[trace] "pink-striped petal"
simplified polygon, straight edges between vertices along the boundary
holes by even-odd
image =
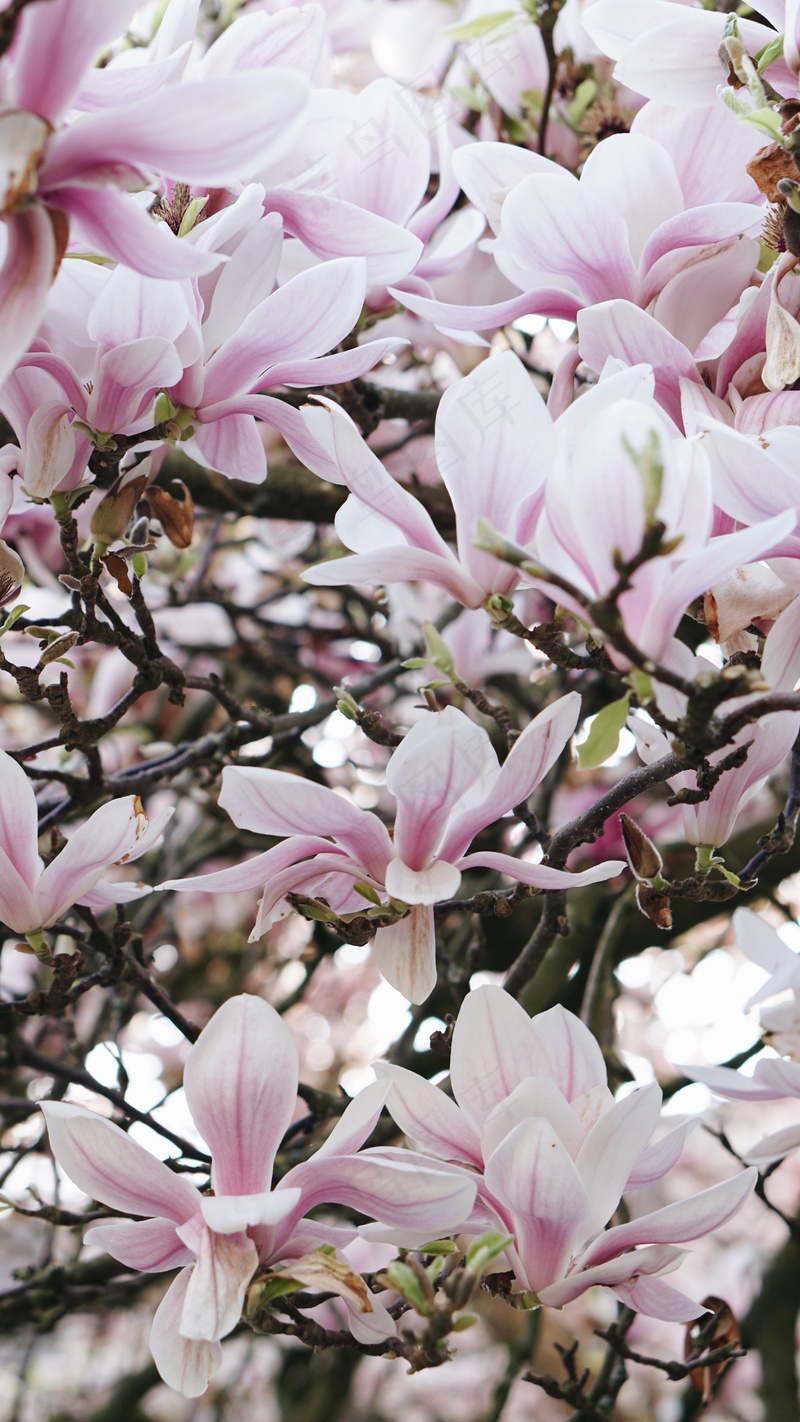
[[[258,1266],[258,1254],[255,1244],[244,1234],[217,1234],[204,1226],[201,1232],[195,1265],[190,1274],[180,1318],[179,1331],[183,1337],[199,1341],[210,1342],[227,1335],[239,1323],[246,1290]],[[184,1232],[188,1233],[192,1228],[191,1223]]]
[[[92,1111],[63,1102],[42,1103],[54,1156],[67,1176],[90,1197],[128,1214],[186,1222],[198,1211],[201,1197],[190,1184],[170,1170],[118,1127]]]
[[[84,1236],[84,1241],[102,1249],[127,1267],[146,1272],[161,1272],[182,1267],[193,1262],[193,1254],[178,1237],[174,1221],[156,1218],[134,1222],[99,1224],[89,1229]]]
[[[296,1048],[288,1027],[270,1005],[255,996],[241,995],[230,999],[219,1008],[189,1053],[184,1074],[184,1087],[191,1114],[213,1157],[213,1185],[217,1195],[253,1195],[269,1188],[275,1153],[292,1118],[297,1096],[298,1064]]]
[[[36,891],[44,926],[51,926],[66,909],[79,902],[84,894],[95,886],[111,864],[124,862],[136,855],[137,842],[148,829],[148,820],[137,797],[129,796],[113,801],[97,810],[71,837],[66,846],[43,871]]]
[[[451,1081],[457,1102],[479,1128],[494,1108],[509,1095],[527,1077],[543,1076],[553,1077],[553,1066],[536,1028],[522,1006],[499,987],[483,986],[469,993],[461,1006],[454,1034],[451,1056]]]
[[[478,1134],[468,1117],[443,1090],[408,1069],[384,1063],[377,1063],[374,1068],[380,1080],[385,1078],[391,1086],[387,1109],[399,1127],[419,1149],[446,1160],[451,1160],[482,1167],[481,1143]]]
[[[218,268],[221,258],[215,253],[208,253],[176,237],[165,223],[156,221],[139,207],[131,196],[106,185],[100,188],[70,186],[59,189],[52,204],[68,215],[74,245],[83,244],[88,252],[108,256],[146,276],[167,279],[182,279],[203,275]]]
[[[14,99],[18,106],[39,114],[53,125],[70,106],[90,65],[107,45],[125,31],[137,4],[137,0],[55,0],[47,5],[27,6],[17,24],[10,77]]]
[[[154,1361],[162,1380],[185,1398],[199,1397],[206,1391],[210,1379],[222,1364],[222,1350],[218,1341],[209,1342],[186,1339],[180,1332],[180,1324],[192,1270],[184,1268],[170,1287],[155,1314],[150,1336],[150,1346]]]
[[[33,788],[22,766],[4,751],[0,751],[0,846],[25,885],[31,890],[35,887],[42,865],[37,846],[38,834],[38,813]]]
[[[4,335],[0,352],[0,386],[4,382],[35,336],[44,315],[48,292],[58,266],[58,254],[52,219],[47,209],[39,203],[32,203],[13,214],[6,224],[7,240],[5,256],[0,274],[0,308],[3,312]]]
[[[583,1268],[603,1263],[635,1245],[654,1243],[681,1244],[698,1238],[719,1228],[738,1213],[752,1193],[759,1173],[751,1168],[698,1194],[606,1231],[589,1247],[581,1261]]]
[[[580,887],[599,882],[603,882],[624,872],[627,866],[625,861],[605,861],[586,870],[573,872],[559,870],[543,864],[536,864],[504,854],[487,851],[465,856],[457,860],[457,867],[463,871],[471,868],[484,867],[503,874],[510,878],[543,890],[556,890]]]

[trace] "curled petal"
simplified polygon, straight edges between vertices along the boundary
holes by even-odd
[[[150,1338],[150,1346],[154,1361],[162,1379],[177,1392],[187,1398],[200,1397],[206,1390],[210,1379],[222,1363],[222,1350],[218,1341],[210,1342],[188,1339],[180,1333],[180,1323],[192,1269],[182,1270],[167,1292],[154,1317]]]

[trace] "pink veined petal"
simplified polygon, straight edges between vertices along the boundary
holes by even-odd
[[[201,418],[194,425],[194,435],[190,444],[194,444],[203,463],[228,477],[249,483],[261,483],[267,478],[267,455],[253,417],[248,414],[231,412],[212,420]]]
[[[357,97],[353,129],[336,154],[337,176],[344,196],[355,201],[362,207],[404,227],[423,200],[430,178],[431,152],[425,119],[418,105],[414,92],[387,78],[380,78],[368,85]]]
[[[71,837],[66,846],[43,871],[37,889],[37,897],[45,928],[55,922],[65,910],[81,900],[82,895],[93,888],[111,864],[125,861],[134,855],[138,840],[148,828],[148,820],[135,796],[131,796],[112,801],[98,809]]]
[[[592,150],[584,165],[581,176],[581,187],[600,197],[624,218],[633,263],[641,272],[640,258],[653,238],[651,234],[684,212],[685,200],[672,158],[665,148],[652,138],[636,133],[615,134]]]
[[[287,895],[293,891],[313,897],[323,897],[335,912],[350,912],[354,881],[364,880],[378,893],[381,886],[367,876],[363,868],[342,850],[329,846],[329,852],[320,854],[307,861],[270,876],[260,903],[255,925],[248,940],[251,944],[257,942],[275,922],[285,917],[292,910]],[[356,898],[356,903],[361,904],[363,900]]]
[[[391,898],[413,905],[431,905],[454,898],[458,891],[461,880],[461,872],[457,867],[442,859],[437,859],[431,864],[420,869],[412,869],[399,858],[393,858],[387,866],[384,878],[387,893]]]
[[[494,1108],[484,1125],[481,1134],[481,1147],[484,1159],[488,1158],[512,1130],[521,1123],[532,1118],[541,1118],[551,1126],[572,1159],[575,1160],[586,1135],[587,1125],[570,1105],[552,1080],[544,1076],[526,1078],[512,1093]]]
[[[29,889],[34,888],[42,866],[37,846],[38,834],[38,814],[33,788],[22,766],[4,751],[0,751],[0,845],[11,864]]]
[[[94,112],[130,103],[158,92],[167,84],[177,83],[186,67],[191,47],[190,43],[184,43],[178,50],[160,59],[150,58],[145,62],[125,64],[112,63],[103,68],[91,68],[84,77],[74,105],[83,112]],[[164,27],[159,25],[159,34]]]
[[[338,468],[340,479],[358,500],[398,529],[410,545],[452,561],[452,554],[421,502],[397,483],[366,443],[352,419],[337,405],[320,397],[313,408],[305,410],[305,418],[315,436],[330,454]]]
[[[617,1101],[604,1112],[589,1132],[575,1160],[589,1200],[591,1210],[587,1233],[593,1233],[605,1225],[616,1209],[630,1173],[658,1123],[662,1094],[657,1084],[653,1083]]]
[[[201,1213],[206,1224],[214,1233],[224,1235],[239,1234],[260,1226],[271,1226],[282,1221],[296,1209],[301,1199],[301,1189],[283,1189],[279,1191],[266,1191],[249,1195],[216,1195],[212,1197],[204,1197],[201,1203]]]
[[[48,1102],[42,1104],[54,1156],[65,1173],[82,1190],[92,1198],[128,1214],[165,1218],[181,1223],[189,1220],[199,1209],[200,1195],[187,1181],[176,1175],[118,1127],[95,1113],[67,1103]]]
[[[709,104],[724,79],[724,70],[718,54],[724,31],[724,17],[720,23],[720,15],[700,10],[691,14],[692,31],[687,50],[687,25],[682,13],[671,23],[663,24],[634,40],[618,61],[614,73],[616,81],[651,99],[677,105],[697,106]],[[752,21],[742,20],[738,30],[747,48],[754,53],[764,44],[765,27]]]
[[[404,548],[393,546],[372,554],[359,554],[312,566],[304,571],[303,579],[313,585],[332,586],[388,585],[406,582],[428,582],[444,589],[465,608],[476,609],[482,606],[486,596],[484,589],[459,567],[455,560],[410,547]]]
[[[698,357],[706,339],[712,340],[716,329],[736,303],[755,271],[760,247],[749,238],[740,236],[705,248],[683,249],[683,261],[680,252],[671,254],[653,268],[647,287],[654,293],[647,302],[655,318]],[[708,349],[707,356],[712,359],[728,344],[733,331],[727,326],[723,330],[719,347]],[[646,293],[639,298],[644,305]]]
[[[257,390],[273,363],[295,359],[307,360],[324,354],[351,332],[361,312],[366,286],[365,264],[361,258],[342,258],[302,272],[270,295],[246,318],[237,332],[225,341],[207,364],[203,400],[204,407],[229,398],[239,392]]]
[[[266,395],[240,396],[228,403],[231,410],[254,415],[279,431],[289,447],[306,466],[320,477],[335,483],[340,483],[338,470],[328,454],[314,437],[305,420],[303,412],[295,409],[283,401]],[[220,412],[221,407],[217,406],[205,412],[210,416]]]
[[[699,1123],[697,1118],[693,1118],[668,1132],[656,1144],[649,1147],[639,1156],[630,1173],[624,1187],[624,1192],[641,1188],[662,1178],[676,1164],[682,1153],[686,1139],[691,1130]]]
[[[424,1078],[405,1068],[379,1062],[374,1067],[379,1079],[385,1079],[392,1085],[386,1108],[399,1127],[419,1149],[446,1160],[455,1160],[481,1168],[483,1162],[480,1139],[471,1121],[445,1092]]]
[[[513,189],[503,205],[500,250],[507,251],[516,265],[530,275],[530,285],[555,277],[577,295],[584,305],[617,298],[634,301],[637,287],[637,272],[631,256],[626,222],[613,206],[569,174],[532,174]],[[584,240],[586,232],[592,231],[591,245]]]
[[[759,1174],[755,1169],[749,1169],[700,1193],[627,1223],[607,1230],[588,1248],[580,1263],[585,1267],[603,1263],[635,1245],[653,1243],[681,1244],[695,1239],[720,1227],[740,1210],[754,1189]]]
[[[275,1153],[293,1115],[297,1095],[298,1059],[291,1032],[276,1011],[261,998],[240,994],[219,1008],[190,1051],[185,1067],[184,1087],[192,1117],[210,1149],[213,1162],[212,1182],[217,1195],[251,1195],[269,1189]]]
[[[637,1312],[669,1322],[686,1323],[710,1311],[659,1278],[635,1277],[631,1284],[622,1283],[614,1289],[615,1295]]]
[[[120,108],[80,118],[52,142],[39,185],[48,188],[82,180],[92,182],[93,170],[103,173],[110,164],[125,165],[135,173],[173,173],[189,184],[221,186],[243,179],[288,149],[293,137],[293,123],[307,103],[308,85],[299,73],[271,68],[268,84],[261,73],[246,73],[185,83]]]
[[[319,5],[311,4],[298,10],[292,9],[280,11],[274,14],[256,13],[238,17],[238,23],[225,29],[203,56],[203,75],[235,73],[253,69],[263,70],[282,65],[301,72],[311,79],[317,67],[325,41],[325,13]]]
[[[483,986],[470,992],[461,1006],[454,1034],[451,1057],[451,1082],[457,1102],[479,1129],[494,1108],[509,1095],[525,1078],[542,1075],[553,1078],[553,1065],[534,1025],[522,1006],[499,987]]]
[[[349,1155],[360,1149],[371,1134],[376,1125],[391,1090],[390,1082],[379,1080],[365,1087],[354,1097],[325,1140],[315,1153],[315,1158],[332,1155]]]
[[[281,188],[265,192],[264,203],[265,211],[278,213],[282,216],[287,233],[298,238],[317,256],[327,261],[346,256],[363,256],[366,260],[366,277],[370,284],[384,284],[400,280],[412,271],[424,251],[418,237],[389,220],[352,203],[322,194],[292,192]]]
[[[525,315],[537,314],[554,318],[574,321],[584,304],[582,298],[560,287],[541,285],[516,297],[488,305],[472,306],[444,302],[400,288],[390,287],[388,292],[403,306],[441,328],[456,331],[479,331],[499,328],[516,320]]]
[[[441,713],[425,717],[415,725],[392,755],[386,773],[386,786],[397,802],[394,836],[394,855],[412,870],[422,870],[429,866],[443,839],[450,819],[459,803],[469,793],[472,800],[482,791],[488,791],[498,773],[497,759],[487,733],[456,708],[448,707]]]
[[[287,1184],[302,1186],[304,1212],[321,1203],[340,1203],[394,1228],[418,1231],[448,1232],[458,1227],[468,1218],[475,1199],[477,1181],[475,1176],[458,1167],[432,1161],[407,1150],[369,1150],[350,1156],[313,1158],[293,1168],[284,1178]]]
[[[331,847],[329,841],[316,836],[306,836],[298,835],[268,851],[254,856],[244,862],[219,871],[175,880],[169,880],[157,886],[159,890],[171,889],[180,892],[237,892],[263,888],[269,878],[274,874],[319,852],[328,852]]]
[[[43,925],[42,914],[34,891],[29,888],[25,881],[10,860],[5,850],[0,845],[0,921],[17,933],[24,934],[40,929]]]
[[[435,930],[432,906],[415,905],[395,924],[378,929],[373,942],[373,953],[377,967],[386,981],[413,1004],[420,1004],[428,998],[435,988],[437,979]]]
[[[269,386],[296,386],[301,388],[340,383],[360,377],[375,367],[388,355],[405,348],[409,342],[402,338],[389,337],[379,340],[366,342],[351,349],[320,356],[307,360],[280,360],[268,370]]]
[[[628,301],[615,300],[600,303],[582,311],[577,319],[580,351],[584,361],[599,373],[610,355],[618,357],[628,365],[651,364],[656,381],[656,399],[681,429],[681,378],[697,385],[701,380],[688,349],[651,316]]]
[[[142,337],[104,353],[97,362],[95,384],[87,405],[87,419],[94,429],[107,433],[123,432],[128,425],[140,418],[146,403],[153,399],[157,390],[172,384],[180,378],[184,367],[172,342],[160,337]]]
[[[134,1222],[99,1224],[89,1229],[84,1236],[84,1241],[104,1250],[120,1263],[143,1272],[161,1272],[182,1267],[193,1262],[193,1253],[178,1239],[174,1221],[156,1218]]]
[[[573,872],[566,870],[559,870],[543,864],[536,864],[504,854],[487,851],[465,856],[457,860],[457,867],[462,871],[475,867],[489,868],[521,883],[526,883],[543,890],[576,888],[599,882],[603,882],[624,872],[626,868],[626,861],[605,861],[586,870]]]
[[[181,279],[202,275],[216,269],[222,259],[215,253],[208,253],[176,237],[164,223],[159,223],[142,211],[131,196],[108,186],[96,189],[76,186],[60,189],[53,197],[53,204],[70,217],[73,240],[85,243],[87,250],[108,256],[146,276],[167,279]]]
[[[203,1226],[196,1262],[189,1277],[178,1330],[183,1337],[208,1342],[226,1336],[239,1323],[246,1290],[258,1266],[258,1254],[255,1244],[244,1234],[217,1234]]]
[[[484,1177],[489,1190],[510,1212],[514,1220],[515,1249],[524,1267],[527,1285],[536,1292],[561,1276],[568,1266],[578,1235],[584,1228],[590,1212],[590,1205],[580,1176],[550,1122],[535,1118],[521,1123],[507,1135],[486,1163]]]
[[[568,1273],[563,1280],[558,1281],[541,1290],[539,1297],[544,1305],[560,1308],[579,1296],[592,1286],[602,1286],[612,1288],[635,1277],[670,1271],[678,1267],[687,1254],[685,1250],[670,1245],[650,1245],[610,1260],[603,1264],[584,1269],[578,1268]]]
[[[535,1029],[553,1065],[550,1073],[568,1101],[572,1102],[607,1084],[607,1070],[601,1049],[594,1036],[578,1017],[559,1004],[536,1016]]]
[[[36,409],[30,419],[26,430],[25,489],[32,497],[46,499],[54,492],[71,470],[76,448],[75,435],[71,425],[72,411],[62,400],[47,401]]]
[[[544,482],[554,438],[552,421],[541,398],[519,359],[509,351],[491,359],[480,363],[472,373],[446,390],[437,413],[435,438],[437,462],[457,516],[459,558],[463,565],[488,593],[507,590],[501,584],[517,577],[513,569],[474,547],[479,517],[514,539],[525,542],[529,530],[518,528],[520,506]],[[531,469],[531,447],[536,447],[535,465]]]
[[[571,692],[540,712],[522,732],[503,764],[486,797],[477,805],[464,810],[446,836],[441,853],[453,860],[462,855],[477,833],[529,797],[556,761],[574,731],[580,712],[581,701],[577,693]]]
[[[182,1270],[170,1287],[155,1314],[150,1336],[150,1346],[154,1361],[162,1379],[177,1392],[187,1398],[200,1397],[206,1390],[210,1379],[222,1364],[222,1350],[219,1342],[192,1341],[181,1335],[179,1328],[192,1270],[187,1268]]]
[[[237,827],[263,834],[284,835],[302,835],[310,825],[329,836],[380,878],[392,851],[392,844],[388,831],[377,816],[354,805],[334,791],[287,772],[256,768],[225,767],[219,803]]]
[[[0,274],[0,308],[3,312],[4,335],[0,352],[0,385],[4,382],[35,336],[44,315],[48,291],[55,275],[57,264],[57,252],[52,220],[47,209],[39,203],[33,203],[13,214],[6,224],[7,243],[4,261]]]
[[[107,44],[124,32],[136,7],[136,0],[57,0],[47,6],[29,6],[21,16],[15,33],[11,79],[14,100],[19,107],[39,114],[54,125],[71,103],[79,88],[85,72]]]

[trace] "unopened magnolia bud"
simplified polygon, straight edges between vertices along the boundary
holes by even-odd
[[[15,600],[20,592],[25,572],[24,564],[16,552],[2,540],[0,540],[0,607]]]
[[[622,813],[619,817],[627,855],[631,869],[637,879],[647,881],[657,878],[661,873],[663,866],[662,858],[656,847],[647,835],[632,818]]]
[[[148,478],[147,474],[135,474],[127,473],[116,480],[95,509],[91,522],[91,533],[96,542],[109,545],[123,537],[134,515],[137,504],[147,486]]]
[[[67,654],[78,641],[79,633],[72,632],[55,639],[42,653],[40,660],[40,666],[46,665]]]
[[[636,897],[638,906],[644,915],[656,926],[665,931],[672,929],[673,923],[670,900],[668,896],[644,883],[638,883]]]

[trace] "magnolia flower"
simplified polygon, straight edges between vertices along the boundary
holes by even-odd
[[[397,806],[393,837],[376,814],[360,809],[335,792],[282,771],[226,766],[219,803],[241,829],[291,838],[245,863],[208,875],[168,881],[161,888],[218,893],[261,887],[265,888],[251,942],[258,940],[274,922],[291,911],[285,899],[290,892],[322,897],[336,914],[365,913],[365,902],[410,910],[396,924],[378,929],[375,938],[376,959],[383,976],[412,1002],[423,1002],[437,984],[433,904],[456,896],[463,871],[481,866],[541,889],[577,887],[613,877],[624,869],[624,861],[608,861],[576,874],[494,852],[465,853],[475,835],[529,797],[560,754],[577,724],[581,698],[573,692],[545,709],[524,729],[501,767],[487,733],[454,707],[423,718],[409,731],[389,762],[385,783]]]
[[[740,746],[749,746],[743,764],[725,771],[704,802],[681,805],[684,833],[688,843],[713,849],[724,844],[732,833],[738,817],[788,755],[800,729],[800,714],[788,711],[768,714],[753,724],[744,725],[730,743],[708,756],[712,766]],[[800,673],[800,599],[795,599],[780,615],[766,638],[761,667],[762,678],[775,691],[792,691]],[[628,718],[641,757],[648,765],[670,751],[669,741],[648,718],[635,714]],[[689,678],[716,670],[705,658],[694,657],[685,645],[674,641],[665,660],[672,669]],[[658,700],[661,711],[672,718],[685,714],[686,698],[677,690],[659,685]],[[697,788],[693,771],[674,776],[669,783],[675,790]],[[762,693],[755,693],[749,697],[735,697],[725,703],[728,714],[733,715]]]
[[[38,813],[33,787],[20,764],[0,750],[0,920],[14,932],[28,936],[51,926],[76,902],[98,907],[131,897],[129,885],[102,882],[109,866],[137,859],[157,841],[173,811],[167,807],[150,822],[137,795],[111,801],[93,813],[45,868],[38,852]]]
[[[757,1172],[749,1170],[699,1194],[620,1225],[604,1228],[618,1208],[621,1194],[661,1179],[678,1159],[691,1121],[673,1130],[652,1147],[647,1144],[660,1118],[661,1090],[653,1083],[615,1102],[608,1088],[604,1059],[595,1038],[577,1018],[559,1006],[530,1019],[522,1007],[499,987],[480,987],[466,996],[453,1033],[450,1078],[455,1099],[407,1069],[380,1063],[374,1069],[393,1086],[386,1105],[396,1122],[422,1150],[479,1171],[477,1211],[486,1210],[482,1226],[507,1231],[515,1238],[495,1268],[512,1267],[518,1284],[541,1304],[560,1307],[598,1283],[637,1311],[668,1320],[687,1321],[705,1310],[660,1278],[678,1267],[686,1252],[678,1246],[716,1229],[739,1211],[754,1187]],[[363,1232],[372,1237],[387,1233],[368,1226]]]
[[[156,1312],[151,1333],[152,1354],[163,1379],[186,1397],[200,1396],[222,1360],[219,1341],[239,1323],[245,1292],[257,1269],[293,1261],[321,1244],[341,1243],[357,1233],[303,1218],[322,1203],[341,1203],[363,1214],[388,1218],[402,1231],[435,1235],[453,1228],[470,1215],[476,1185],[465,1171],[439,1166],[408,1151],[358,1151],[377,1121],[388,1091],[376,1083],[352,1101],[321,1148],[270,1188],[275,1156],[295,1109],[298,1079],[297,1054],[290,1031],[272,1007],[256,997],[242,995],[225,1002],[202,1033],[186,1059],[184,1087],[190,1111],[211,1152],[211,1194],[201,1193],[106,1119],[81,1107],[57,1101],[43,1104],[52,1150],[61,1168],[81,1190],[115,1210],[141,1218],[94,1226],[85,1236],[129,1268],[153,1272],[181,1268]]]
[[[65,122],[86,70],[104,46],[126,27],[138,0],[50,0],[26,7],[18,19],[13,46],[0,63],[0,148],[0,214],[5,219],[7,236],[0,288],[5,327],[0,376],[2,381],[32,339],[44,312],[47,292],[71,234],[90,248],[147,274],[163,277],[197,275],[218,262],[176,241],[164,223],[156,224],[127,194],[148,187],[156,173],[173,173],[188,183],[219,186],[251,176],[254,170],[290,147],[296,123],[307,101],[310,86],[299,73],[271,68],[267,82],[263,73],[225,75],[180,85]]]

